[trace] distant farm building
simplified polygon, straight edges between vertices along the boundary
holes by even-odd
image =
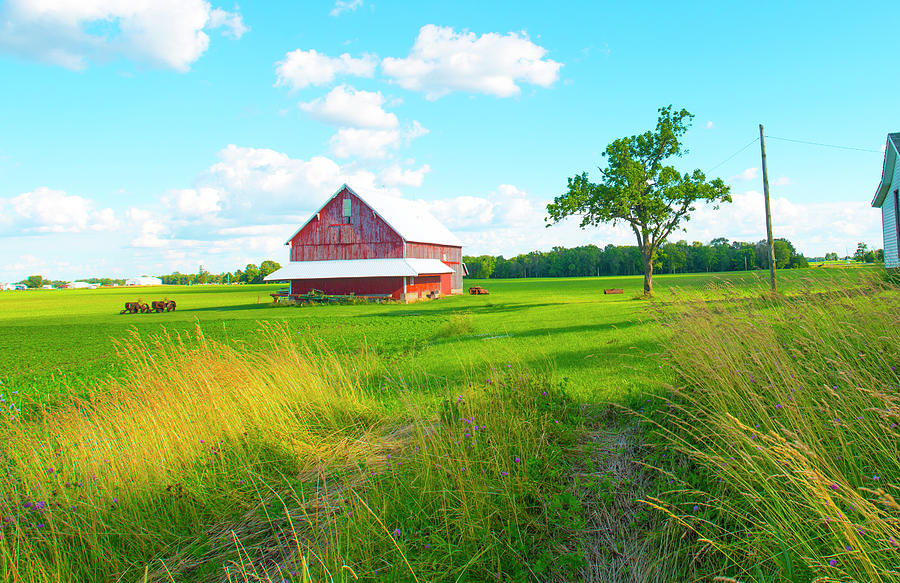
[[[874,208],[881,208],[884,242],[884,255],[885,267],[890,268],[900,267],[900,154],[900,132],[888,134],[886,146],[882,177],[872,203]]]
[[[95,289],[100,286],[96,284],[80,281],[73,282],[69,282],[64,285],[64,289]]]
[[[126,286],[151,286],[162,285],[162,280],[157,277],[142,276],[134,278],[127,279],[125,283]]]
[[[358,193],[345,184],[284,243],[290,246],[290,263],[266,277],[265,281],[290,281],[290,295],[303,295],[315,289],[331,294],[390,298],[407,302],[440,295],[461,294],[466,267],[462,264],[462,242],[424,208],[423,204],[403,199]]]

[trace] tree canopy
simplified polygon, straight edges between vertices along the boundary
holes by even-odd
[[[684,156],[681,140],[693,116],[687,110],[673,111],[672,105],[660,108],[656,128],[638,135],[618,139],[607,146],[603,154],[607,161],[606,169],[600,168],[603,179],[600,183],[591,183],[586,172],[569,178],[567,192],[548,205],[548,223],[556,223],[570,216],[580,216],[582,228],[623,221],[629,224],[637,239],[644,267],[644,294],[651,294],[653,269],[660,247],[671,233],[689,219],[697,201],[718,203],[731,201],[730,189],[721,179],[707,180],[705,174],[698,169],[684,174],[665,162],[670,158]]]

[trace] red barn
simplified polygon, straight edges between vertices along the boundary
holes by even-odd
[[[462,242],[428,212],[423,203],[397,198],[367,194],[362,196],[345,184],[285,243],[291,246],[289,264],[266,277],[265,281],[290,281],[290,295],[304,294],[315,288],[329,294],[386,297],[409,302],[429,296],[461,294],[465,267],[462,263]]]

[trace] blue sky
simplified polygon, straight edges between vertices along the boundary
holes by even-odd
[[[880,175],[885,134],[900,129],[895,27],[899,10],[892,4],[860,3],[854,11],[823,3],[565,3],[551,8],[537,3],[407,3],[360,0],[210,4],[204,1],[3,0],[0,9],[0,281],[16,281],[36,272],[53,279],[194,271],[201,265],[216,272],[270,259],[287,262],[286,238],[341,184],[422,201],[466,242],[466,254],[512,254],[559,245],[634,244],[629,229],[609,226],[583,231],[570,223],[544,228],[545,204],[565,189],[566,178],[586,170],[597,180],[602,151],[614,139],[653,128],[658,106],[672,104],[696,115],[684,142],[691,153],[676,164],[683,169],[710,169],[731,184],[735,202],[718,211],[699,209],[686,231],[673,238],[758,240],[764,237],[758,143],[721,163],[758,136],[758,123],[765,123],[775,235],[788,237],[807,255],[852,251],[858,241],[881,247],[880,213],[869,206]],[[866,151],[827,148],[778,140],[774,137],[860,148]]]

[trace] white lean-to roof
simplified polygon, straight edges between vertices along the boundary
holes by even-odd
[[[288,239],[287,244],[308,224],[312,221],[326,204],[342,191],[346,189],[361,199],[407,242],[427,243],[462,247],[462,242],[428,211],[425,201],[416,201],[368,193],[362,194],[344,184]]]
[[[441,261],[436,259],[406,258],[387,258],[381,259],[301,261],[293,262],[265,277],[265,281],[282,281],[294,279],[317,279],[414,276],[425,274],[441,274],[450,273],[454,271]]]

